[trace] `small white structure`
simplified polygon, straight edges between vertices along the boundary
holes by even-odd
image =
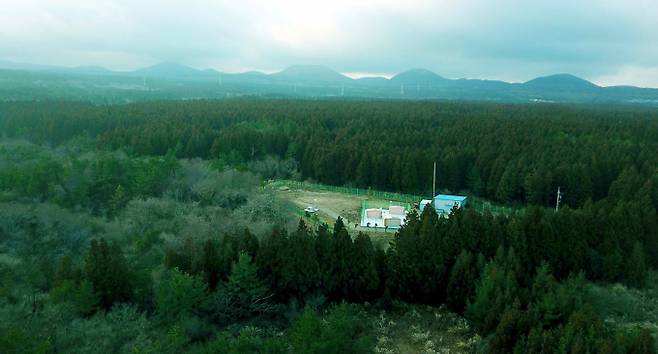
[[[419,205],[419,209],[421,213],[427,205],[431,203],[433,201],[430,199],[424,199],[420,201]]]
[[[311,214],[315,213],[320,210],[319,209],[313,206],[309,206],[304,209],[304,211],[307,213],[311,213]]]
[[[361,226],[364,227],[389,228],[398,228],[404,225],[407,214],[407,212],[403,206],[391,206],[387,209],[383,208],[372,208],[364,209],[361,221]]]

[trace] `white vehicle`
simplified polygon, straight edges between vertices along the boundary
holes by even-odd
[[[320,210],[319,209],[315,207],[311,206],[309,206],[305,208],[304,211],[308,213],[315,213]]]

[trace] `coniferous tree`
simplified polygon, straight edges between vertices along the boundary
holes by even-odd
[[[484,183],[481,176],[479,169],[474,166],[469,169],[467,180],[467,186],[470,191],[475,195],[482,195],[484,191]]]
[[[636,287],[642,287],[645,285],[647,274],[647,267],[645,259],[645,253],[641,243],[636,241],[634,245],[631,253],[629,258],[626,262],[625,274],[624,277],[629,285]]]
[[[541,327],[533,327],[527,336],[518,342],[514,349],[514,353],[543,354],[548,354],[557,352],[561,332],[561,328],[553,329],[545,329]]]
[[[204,242],[200,263],[200,269],[208,286],[211,291],[214,291],[222,277],[221,270],[222,272],[222,263],[218,252],[216,243],[210,239]]]
[[[76,290],[75,297],[75,308],[77,313],[83,316],[89,316],[96,312],[98,308],[99,302],[99,297],[95,292],[93,286],[91,282],[87,280],[83,280],[80,284]]]
[[[271,233],[265,237],[259,249],[256,261],[260,277],[265,280],[266,285],[275,292],[280,300],[287,300],[288,296],[287,289],[283,286],[284,269],[288,245],[288,236],[285,230],[275,227]]]
[[[155,301],[158,314],[166,321],[171,322],[187,316],[200,314],[207,299],[207,287],[198,277],[187,274],[176,269],[168,270],[157,288]]]
[[[323,326],[321,318],[317,314],[310,306],[307,306],[300,317],[298,318],[293,327],[291,335],[291,344],[296,353],[307,354],[319,353],[322,347],[318,340],[322,336],[323,330]]]
[[[73,263],[72,257],[68,255],[63,256],[57,269],[55,273],[54,285],[58,286],[67,281],[76,281],[78,277],[74,268]]]
[[[234,311],[241,317],[247,317],[255,313],[268,311],[270,307],[270,295],[269,291],[262,280],[257,275],[257,267],[252,261],[251,256],[245,253],[241,253],[237,261],[233,266],[226,284],[225,293],[231,300],[231,305]]]
[[[419,237],[420,223],[416,210],[412,210],[407,216],[405,225],[403,225],[395,235],[395,237],[388,252],[388,258],[391,270],[389,280],[389,285],[394,294],[407,301],[415,301],[417,292],[418,284],[423,281],[419,268],[417,265],[420,261],[420,242]]]
[[[476,286],[475,295],[472,302],[469,302],[466,307],[465,316],[469,319],[484,333],[490,333],[495,327],[499,321],[500,317],[519,295],[519,288],[514,270],[509,261],[506,257],[502,248],[500,248],[495,259],[487,263]]]
[[[119,212],[125,205],[128,201],[128,197],[126,191],[122,185],[118,185],[115,189],[109,201],[109,209],[108,211],[111,216],[116,216]]]
[[[559,347],[558,351],[561,353],[595,353],[599,352],[605,344],[605,340],[609,338],[608,332],[604,326],[602,321],[594,312],[591,306],[586,306],[575,311],[570,317],[562,332],[562,336],[559,343]]]
[[[307,227],[303,220],[300,218],[297,230],[289,238],[288,245],[283,253],[282,286],[288,291],[290,295],[302,298],[314,292],[320,284],[320,271],[315,250],[315,239],[310,235]]]
[[[452,310],[458,313],[462,313],[466,304],[474,294],[475,286],[479,272],[477,268],[476,259],[470,252],[463,250],[458,257],[451,270],[446,292],[446,302],[448,307]]]
[[[329,281],[327,285],[330,297],[337,300],[347,299],[352,292],[353,270],[354,262],[353,251],[353,242],[347,231],[340,216],[335,222],[333,236],[331,244],[331,255],[332,262]]]
[[[360,232],[354,241],[353,245],[352,276],[351,293],[349,297],[351,301],[363,301],[373,298],[379,287],[379,276],[376,265],[375,252],[369,236]]]
[[[632,339],[630,344],[627,349],[627,353],[644,354],[655,354],[657,351],[655,344],[655,340],[652,335],[650,330],[646,328],[642,328],[636,336]]]
[[[229,274],[233,264],[236,261],[240,251],[239,248],[239,240],[235,237],[231,235],[225,235],[221,242],[220,251],[220,272],[221,278],[224,282],[226,280]]]
[[[245,228],[242,236],[238,240],[238,252],[245,252],[253,258],[255,258],[258,251],[259,246],[259,242],[255,235],[247,228]]]
[[[328,290],[327,285],[330,282],[332,274],[331,275],[333,259],[331,258],[332,254],[332,237],[328,230],[328,225],[323,223],[317,229],[315,240],[315,253],[317,258],[318,268],[318,275],[320,283],[324,285],[321,290],[326,294]]]
[[[581,273],[577,275],[573,275],[564,282],[555,286],[553,291],[547,291],[543,296],[536,298],[535,302],[533,305],[539,323],[546,327],[556,326],[565,323],[570,315],[585,304],[585,294],[586,292],[584,275]],[[542,277],[541,273],[538,273],[538,277]],[[537,279],[538,284],[543,281]]]
[[[448,265],[452,257],[456,257],[457,250],[458,245],[446,235],[446,230],[439,226],[441,221],[432,206],[428,206],[423,211],[420,217],[419,241],[419,245],[417,257],[419,257],[417,266],[420,268],[422,280],[417,288],[419,300],[426,303],[443,303],[445,300],[445,290],[448,280]]]
[[[195,246],[193,242],[190,238],[186,238],[180,247],[167,247],[165,251],[165,255],[164,264],[168,269],[176,268],[184,272],[193,273],[193,258],[194,250]]]
[[[527,320],[523,311],[521,311],[519,302],[515,300],[515,303],[510,307],[505,310],[501,317],[500,321],[496,327],[491,340],[488,344],[487,349],[488,353],[498,353],[503,354],[512,352],[514,349],[518,340],[523,337],[524,334],[527,329]]]
[[[130,300],[133,292],[132,275],[126,263],[120,248],[118,244],[108,245],[104,238],[99,241],[92,240],[90,249],[85,261],[85,271],[86,279],[90,281],[99,299],[99,304],[102,308],[108,310],[115,302],[125,302]]]
[[[532,301],[539,301],[543,299],[547,295],[554,291],[557,285],[556,280],[551,273],[548,265],[545,261],[538,268],[532,285],[530,297]]]

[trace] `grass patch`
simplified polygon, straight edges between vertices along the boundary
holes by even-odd
[[[481,338],[469,325],[465,319],[447,310],[444,306],[438,307],[400,303],[396,303],[392,311],[384,312],[369,312],[365,320],[370,323],[376,342],[375,353],[476,353],[481,346]]]
[[[589,301],[607,324],[618,328],[641,327],[651,330],[655,338],[658,338],[658,272],[652,270],[648,277],[646,289],[633,289],[620,284],[590,284],[588,291]],[[658,350],[658,341],[655,348]]]

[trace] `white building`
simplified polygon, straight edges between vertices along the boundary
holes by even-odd
[[[387,209],[383,208],[373,208],[363,209],[361,221],[361,227],[392,228],[398,228],[404,225],[407,214],[407,212],[403,206],[391,206]]]

